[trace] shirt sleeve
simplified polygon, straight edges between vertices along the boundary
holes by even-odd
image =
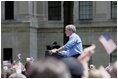
[[[66,50],[70,49],[75,45],[77,40],[76,39],[75,37],[71,37],[67,43],[63,46],[64,50]]]

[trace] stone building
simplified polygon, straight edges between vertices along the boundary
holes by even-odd
[[[25,58],[28,57],[34,57],[34,59],[38,59],[43,58],[45,54],[46,46],[51,44],[55,41],[62,46],[63,44],[63,15],[63,1],[13,1],[1,1],[1,60],[5,60],[9,59],[12,61],[16,59],[17,58],[17,54],[20,53],[22,54],[23,62],[25,62]],[[98,66],[101,64],[105,66],[110,62],[116,61],[117,57],[117,50],[116,50],[110,55],[107,54],[103,46],[99,43],[98,39],[100,35],[104,32],[109,32],[113,40],[117,43],[117,2],[115,1],[74,1],[74,13],[73,11],[74,19],[74,24],[77,28],[77,34],[81,37],[83,44],[84,48],[85,47],[89,46],[94,43],[97,47],[96,50],[96,54],[92,57],[90,62]]]

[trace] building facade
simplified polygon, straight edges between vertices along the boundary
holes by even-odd
[[[18,53],[21,53],[22,55],[23,62],[25,62],[25,58],[28,57],[34,57],[35,60],[46,57],[45,56],[46,46],[51,44],[55,41],[62,46],[63,44],[63,26],[64,28],[63,21],[63,16],[64,18],[63,11],[63,5],[64,1],[1,1],[1,60],[5,60],[9,59],[12,61],[16,59]],[[92,43],[96,44],[96,51],[95,55],[91,58],[91,63],[95,64],[97,66],[101,65],[101,64],[105,66],[110,62],[116,61],[117,57],[117,50],[116,50],[111,54],[113,55],[108,55],[103,47],[99,42],[98,39],[103,32],[109,32],[113,40],[117,43],[117,1],[74,1],[74,5],[73,14],[74,24],[77,28],[77,34],[81,37],[83,44],[84,47],[90,46]]]

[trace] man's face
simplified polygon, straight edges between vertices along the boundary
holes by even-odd
[[[66,36],[70,36],[71,35],[71,31],[69,29],[65,29],[65,32]]]

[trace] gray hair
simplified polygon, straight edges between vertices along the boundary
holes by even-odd
[[[15,73],[11,74],[8,78],[26,78],[26,76],[20,73]]]
[[[33,63],[32,65],[31,63],[30,69],[29,67],[30,72],[28,72],[28,76],[26,77],[31,78],[70,78],[71,76],[71,75],[66,65],[61,61],[55,58],[50,58],[52,57],[41,60],[38,61]],[[58,69],[57,67],[58,65]]]
[[[67,24],[66,29],[70,30],[74,32],[76,32],[76,27],[73,25],[68,25]]]

